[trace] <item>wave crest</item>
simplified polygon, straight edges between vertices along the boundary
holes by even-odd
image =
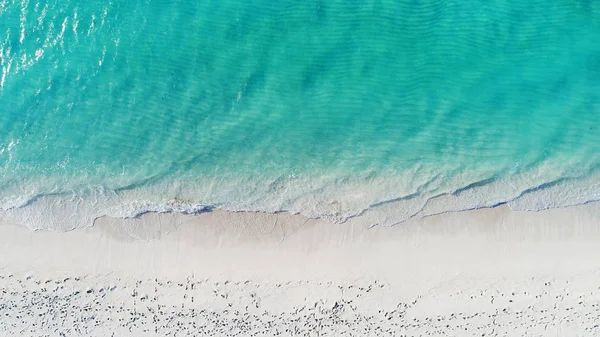
[[[366,225],[394,225],[415,217],[422,217],[443,213],[493,207],[506,203],[511,209],[521,211],[537,211],[545,209],[572,206],[600,200],[600,178],[597,173],[568,177],[561,176],[561,172],[543,175],[524,173],[517,175],[500,175],[488,178],[463,180],[467,173],[447,178],[437,174],[425,175],[417,170],[400,175],[367,173],[357,177],[335,175],[312,177],[289,176],[272,179],[222,178],[205,181],[200,180],[188,181],[175,180],[158,182],[147,185],[137,185],[132,188],[114,188],[91,186],[79,190],[61,191],[56,188],[47,193],[25,194],[4,193],[1,198],[4,217],[17,224],[23,224],[32,229],[46,229],[66,232],[75,228],[91,226],[97,218],[104,216],[119,218],[135,218],[147,212],[195,214],[209,211],[215,208],[238,212],[287,212],[339,223],[358,216]]]

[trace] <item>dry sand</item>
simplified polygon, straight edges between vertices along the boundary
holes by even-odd
[[[600,336],[600,208],[596,203],[583,206],[535,212],[514,212],[505,207],[446,214],[408,221],[393,227],[366,227],[358,218],[341,225],[286,214],[234,213],[218,211],[197,215],[147,214],[138,219],[99,218],[93,227],[62,233],[43,231],[33,232],[18,224],[0,223],[0,336],[439,336]]]

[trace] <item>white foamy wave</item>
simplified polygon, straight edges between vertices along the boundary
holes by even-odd
[[[596,201],[600,201],[600,178],[593,176],[571,180],[561,179],[526,191],[518,197],[508,202],[509,207],[514,210],[527,211],[536,211],[545,209],[567,207],[583,204]]]
[[[415,217],[489,207],[506,204],[514,210],[538,210],[582,204],[600,199],[600,173],[569,177],[565,176],[565,172],[554,167],[536,167],[518,174],[490,176],[488,171],[474,172],[458,172],[449,178],[418,167],[401,175],[368,173],[358,176],[346,176],[333,174],[308,177],[296,176],[279,177],[275,179],[240,177],[228,177],[188,180],[166,180],[146,185],[131,185],[125,188],[110,188],[103,186],[91,186],[83,189],[61,190],[64,180],[43,194],[28,185],[29,189],[13,186],[12,192],[0,195],[3,217],[33,229],[46,229],[64,231],[93,225],[95,219],[104,216],[119,218],[134,218],[146,212],[168,213],[172,212],[194,214],[217,208],[233,211],[264,212],[287,212],[335,222],[343,222],[350,218],[359,217],[366,225],[394,225]],[[51,183],[47,180],[44,184],[47,188]]]

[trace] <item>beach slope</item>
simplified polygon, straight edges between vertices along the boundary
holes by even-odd
[[[1,223],[0,233],[0,334],[8,336],[247,336],[255,335],[308,336],[419,336],[594,336],[600,334],[600,209],[594,203],[582,206],[534,212],[515,212],[505,207],[444,214],[413,220],[391,227],[368,227],[357,218],[345,223],[335,224],[288,214],[238,213],[216,211],[195,215],[148,213],[137,219],[99,218],[93,227],[62,233],[30,230],[17,224]]]

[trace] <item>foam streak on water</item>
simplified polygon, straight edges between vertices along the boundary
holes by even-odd
[[[371,223],[394,224],[415,216],[508,204],[512,209],[533,210],[573,205],[600,200],[600,4],[586,0],[514,1],[288,1],[112,1],[0,0],[0,212],[33,228],[68,229],[92,224],[101,215],[128,217],[151,211],[199,212],[215,207],[238,211],[291,212],[338,221],[362,215]]]

